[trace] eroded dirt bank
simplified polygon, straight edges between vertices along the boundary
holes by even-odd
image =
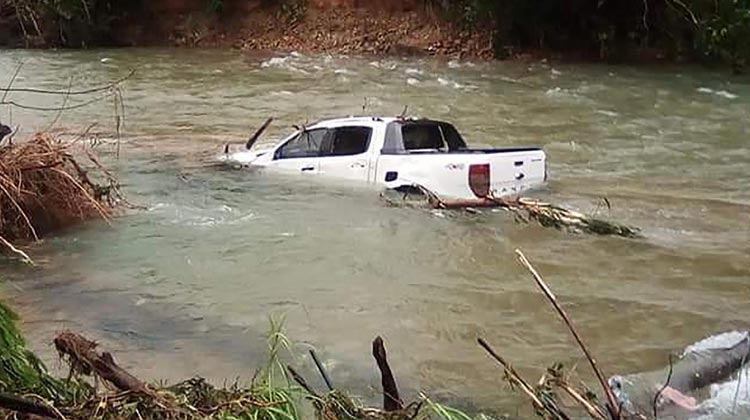
[[[17,13],[7,2],[5,7],[0,6],[0,45],[49,47],[54,46],[75,47],[97,45],[135,46],[174,46],[236,48],[246,50],[262,50],[337,53],[443,55],[464,58],[489,58],[493,55],[491,30],[461,30],[448,22],[445,16],[419,0],[386,0],[375,3],[356,0],[290,0],[282,2],[225,0],[160,0],[115,6],[119,10],[91,11],[91,19],[95,20],[98,13],[107,17],[102,24],[93,24],[73,16],[69,19],[48,17],[42,12]],[[21,20],[31,24],[22,25]]]

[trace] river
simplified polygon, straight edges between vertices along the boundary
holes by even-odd
[[[238,377],[249,379],[264,362],[268,315],[285,316],[285,333],[295,342],[296,364],[309,366],[305,350],[314,346],[325,361],[336,385],[347,387],[371,402],[378,400],[379,377],[370,353],[372,338],[383,335],[397,379],[409,398],[423,391],[444,401],[497,414],[522,412],[527,403],[506,388],[500,371],[475,343],[480,335],[533,381],[553,362],[575,365],[583,378],[592,378],[569,334],[513,255],[520,247],[556,292],[607,374],[652,370],[667,364],[667,354],[706,336],[735,328],[748,328],[750,290],[750,84],[721,72],[691,67],[641,67],[510,62],[476,63],[431,59],[336,57],[288,54],[256,56],[234,51],[124,49],[81,51],[0,51],[0,83],[6,84],[20,62],[24,62],[15,86],[61,89],[98,85],[138,69],[122,88],[126,114],[118,160],[111,141],[96,146],[107,165],[118,173],[129,199],[146,207],[117,219],[111,227],[100,221],[66,231],[30,249],[40,262],[39,268],[5,267],[3,292],[23,315],[31,346],[53,361],[49,342],[57,330],[70,327],[96,337],[138,376],[174,380],[198,374],[216,381]],[[214,167],[209,162],[226,141],[240,143],[270,115],[277,118],[265,141],[289,132],[291,125],[328,116],[361,114],[366,101],[366,113],[397,115],[408,105],[409,114],[450,120],[474,146],[543,146],[549,157],[550,183],[538,197],[643,228],[643,239],[588,236],[517,224],[506,214],[441,214],[384,206],[376,192]],[[57,125],[75,131],[97,122],[94,130],[113,131],[112,99],[62,114]],[[21,126],[21,135],[49,127],[56,114],[1,107],[0,116]],[[64,99],[14,94],[16,102],[57,107]],[[601,205],[601,196],[610,200],[611,211]],[[85,99],[71,96],[67,106]],[[323,383],[309,372],[318,389]]]

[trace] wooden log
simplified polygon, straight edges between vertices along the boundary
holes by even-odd
[[[54,340],[54,344],[58,352],[62,355],[68,356],[71,367],[75,372],[87,375],[94,373],[112,384],[121,391],[127,391],[142,394],[151,394],[146,384],[116,364],[111,354],[107,352],[98,353],[95,349],[98,344],[70,331],[63,331]]]
[[[0,407],[9,410],[25,414],[29,414],[47,418],[58,419],[62,418],[59,413],[58,413],[48,406],[11,394],[3,392],[0,392]]]
[[[445,200],[441,199],[437,208],[453,209],[468,208],[482,208],[501,207],[506,206],[504,203],[495,199],[483,198],[479,198],[475,199],[467,199]]]
[[[381,373],[381,381],[384,399],[383,406],[386,412],[401,410],[403,409],[403,403],[400,398],[398,389],[393,375],[387,360],[386,352],[382,338],[379,336],[373,341],[372,352]]]

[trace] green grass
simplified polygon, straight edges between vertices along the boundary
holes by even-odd
[[[26,347],[25,340],[16,325],[19,318],[13,311],[0,301],[0,391],[22,394],[33,394],[50,401],[73,402],[78,397],[88,392],[80,383],[73,381],[69,383],[53,377],[49,374],[45,365],[30,351]]]

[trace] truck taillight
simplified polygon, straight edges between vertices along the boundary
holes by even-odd
[[[478,197],[482,198],[488,196],[490,191],[490,165],[488,164],[469,165],[469,173],[468,177],[469,185],[473,193]]]

